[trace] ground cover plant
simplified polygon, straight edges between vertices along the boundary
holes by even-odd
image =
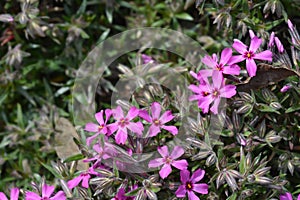
[[[134,0],[130,1],[56,0],[51,1],[23,0],[16,1],[6,0],[0,3],[0,59],[0,200],[13,199],[39,200],[89,199],[139,200],[148,199],[276,199],[285,200],[300,199],[300,69],[299,2],[295,0],[267,0],[263,1],[247,0],[186,0]],[[139,49],[130,48],[133,41],[143,44]],[[136,34],[126,35],[126,30],[135,29]],[[116,45],[109,39],[117,37],[120,42]],[[194,43],[188,41],[195,41],[201,48],[194,48]],[[106,69],[99,67],[103,62],[107,65]],[[119,47],[127,43],[128,50]],[[85,84],[84,80],[88,80],[94,85]],[[75,105],[84,105],[82,111]],[[127,53],[116,56],[122,50]]]

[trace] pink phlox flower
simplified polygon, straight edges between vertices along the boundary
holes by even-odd
[[[139,115],[139,110],[135,107],[131,107],[126,117],[125,117],[122,109],[119,105],[116,109],[113,109],[113,117],[117,121],[112,124],[110,124],[110,130],[113,132],[117,131],[115,138],[117,144],[125,144],[126,140],[127,140],[128,134],[127,129],[128,129],[133,132],[140,136],[141,136],[144,129],[143,124],[140,122],[133,122],[131,121]]]
[[[188,199],[191,200],[199,200],[199,199],[194,192],[196,192],[202,194],[208,194],[208,185],[204,183],[197,184],[204,176],[205,175],[205,171],[201,169],[199,169],[195,171],[191,177],[190,176],[190,172],[187,170],[182,170],[180,173],[180,177],[182,184],[177,190],[175,193],[176,195],[176,197],[183,198],[186,196],[186,192],[188,195]]]
[[[163,146],[158,148],[158,151],[162,158],[158,158],[150,161],[148,165],[151,168],[161,167],[159,166],[163,165],[163,166],[159,172],[161,178],[163,179],[167,177],[172,171],[171,165],[172,166],[180,170],[182,170],[187,169],[188,165],[188,162],[185,160],[184,159],[180,160],[176,160],[184,154],[184,150],[183,148],[179,146],[175,146],[170,156],[167,146]]]
[[[253,31],[254,30],[249,30],[249,34],[251,39],[257,36],[255,34]]]
[[[17,188],[11,188],[10,193],[10,200],[18,200],[19,196],[19,191],[21,191]],[[4,193],[2,192],[0,192],[0,200],[8,200],[8,199]]]
[[[266,50],[259,53],[256,52],[259,48],[262,42],[262,40],[257,37],[255,37],[251,39],[250,47],[247,46],[239,40],[234,38],[234,42],[232,46],[237,52],[241,54],[242,55],[232,56],[228,62],[228,64],[234,64],[246,60],[246,66],[249,76],[252,77],[256,75],[257,67],[257,66],[254,60],[259,59],[257,60],[261,60],[272,61],[272,53],[270,50]]]
[[[213,72],[213,71],[217,71],[222,74],[239,75],[240,71],[240,67],[239,66],[235,64],[229,65],[228,64],[229,59],[232,57],[232,52],[231,48],[226,48],[222,51],[220,60],[218,63],[218,59],[216,55],[213,57],[207,55],[202,59],[202,63],[203,63],[209,67],[211,69],[208,69],[200,70],[200,75],[201,73],[202,77],[208,77],[212,76]]]
[[[95,152],[97,154],[92,157],[84,160],[82,161],[87,162],[91,162],[96,161],[93,165],[94,168],[98,166],[101,162],[103,160],[109,159],[110,158],[114,156],[115,156],[116,152],[114,148],[110,143],[106,142],[104,143],[104,147],[101,146],[99,141],[99,143],[96,143],[93,147],[93,149]]]
[[[189,86],[189,89],[193,91],[197,95],[192,95],[189,99],[190,101],[194,100],[198,100],[198,107],[202,109],[203,113],[207,113],[209,109],[210,103],[214,103],[212,107],[210,109],[214,114],[218,114],[218,109],[221,98],[230,98],[236,94],[236,86],[232,85],[225,85],[224,79],[222,75],[218,72],[214,72],[212,76],[212,80],[213,84],[212,85],[204,84],[198,86],[192,85]]]
[[[288,90],[292,88],[292,86],[290,85],[286,85],[282,87],[280,91],[281,92],[283,93],[288,91]]]
[[[28,191],[25,195],[25,200],[66,200],[66,197],[64,192],[62,191],[57,192],[53,197],[52,194],[53,194],[55,187],[53,186],[49,186],[51,185],[44,184],[42,187],[42,196],[40,196],[37,194],[33,192]]]
[[[114,200],[133,200],[136,198],[133,196],[125,196],[126,192],[125,191],[125,187],[124,189],[123,187],[119,189],[118,192],[114,198],[111,199]],[[133,190],[135,189],[130,190],[129,192]]]
[[[284,194],[280,195],[280,200],[293,200],[293,198],[291,194],[292,193],[287,192]],[[300,193],[297,198],[297,200],[300,200]]]
[[[77,186],[78,186],[81,181],[82,183],[82,187],[87,188],[89,188],[89,181],[91,177],[91,175],[99,176],[99,173],[95,172],[93,167],[90,167],[87,171],[82,173],[78,176],[71,180],[67,183],[69,188],[72,189]]]
[[[162,129],[169,131],[174,135],[178,134],[178,130],[176,126],[171,126],[165,125],[165,124],[175,118],[169,110],[161,114],[161,106],[159,103],[155,102],[153,103],[152,104],[150,109],[151,111],[151,117],[146,110],[140,110],[139,115],[142,118],[148,122],[152,124],[151,125],[149,129],[149,136],[151,137],[155,136],[162,131],[160,130]]]
[[[109,130],[109,125],[107,125],[107,123],[110,118],[112,114],[112,112],[110,109],[106,109],[105,111],[105,115],[106,117],[104,121],[103,111],[104,112],[103,110],[95,114],[95,117],[98,123],[98,124],[91,123],[87,123],[85,127],[85,130],[91,132],[95,132],[96,134],[90,137],[88,137],[86,141],[88,146],[89,146],[94,139],[100,134],[103,134],[109,136],[112,134],[110,128]]]
[[[141,55],[143,63],[143,64],[154,63],[154,61],[152,57],[145,54],[143,54]]]

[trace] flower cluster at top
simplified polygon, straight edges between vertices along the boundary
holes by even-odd
[[[240,75],[240,67],[236,64],[246,60],[246,68],[250,77],[255,77],[257,70],[257,66],[255,60],[272,61],[272,52],[269,50],[258,52],[262,42],[262,40],[253,34],[250,30],[251,41],[249,47],[239,40],[235,39],[232,47],[241,55],[233,55],[232,48],[225,48],[221,53],[220,61],[216,54],[214,54],[211,56],[207,55],[202,59],[202,63],[208,67],[208,69],[203,69],[196,73],[192,71],[190,72],[193,77],[198,81],[198,85],[191,84],[188,88],[195,94],[190,97],[190,101],[197,100],[198,102],[198,107],[201,108],[203,113],[208,113],[209,109],[213,114],[218,114],[219,110],[218,109],[221,99],[222,98],[229,98],[233,97],[236,93],[236,86],[230,84],[226,85],[224,75]],[[275,41],[277,46],[281,44],[278,38],[276,36]],[[271,46],[274,43],[274,35],[273,33],[273,43],[270,41]],[[283,49],[282,44],[279,48]],[[211,84],[209,78],[211,78]],[[213,102],[213,104],[210,108],[210,106]]]

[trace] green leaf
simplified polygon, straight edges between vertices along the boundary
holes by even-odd
[[[237,193],[235,191],[235,193],[228,197],[226,200],[235,200],[237,197]]]
[[[0,98],[0,106],[1,106],[3,102],[4,102],[8,95],[9,94],[5,93],[1,95]]]
[[[81,5],[76,14],[79,15],[85,14],[84,13],[86,9],[87,4],[87,0],[83,0]]]
[[[258,110],[262,112],[271,112],[279,114],[281,113],[279,112],[275,109],[265,104],[260,103],[259,105],[258,103]]]
[[[19,126],[23,129],[25,128],[23,117],[22,109],[20,104],[18,102],[17,107],[17,122]]]
[[[289,113],[294,112],[298,110],[300,110],[300,103],[299,105],[295,105],[289,108],[285,111],[285,113]]]
[[[43,166],[57,178],[62,179],[63,179],[62,175],[58,174],[52,167],[40,161],[38,162]]]
[[[136,196],[141,188],[137,188],[137,189],[131,191],[125,194],[125,196]]]
[[[192,21],[194,20],[192,16],[187,13],[181,13],[179,14],[175,14],[175,17],[179,19],[185,20]]]
[[[83,160],[81,159],[86,158],[81,154],[77,154],[72,156],[71,156],[65,159],[64,162],[64,163],[68,163],[74,161]]]
[[[109,6],[107,6],[105,12],[109,23],[112,24],[113,20],[113,7]]]

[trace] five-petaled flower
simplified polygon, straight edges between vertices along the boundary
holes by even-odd
[[[18,200],[19,196],[19,191],[21,191],[17,188],[12,188],[10,191],[10,200]],[[2,192],[0,192],[0,200],[8,200],[8,199],[4,193]]]
[[[108,121],[112,113],[113,112],[109,109],[106,109],[105,112],[106,118],[104,122],[103,114],[103,110],[102,110],[94,115],[97,121],[99,124],[89,123],[86,124],[85,129],[87,131],[91,132],[95,132],[96,134],[90,137],[88,137],[86,141],[88,146],[89,146],[94,139],[100,134],[104,134],[108,136],[112,135],[111,134],[111,132],[108,125],[107,126],[107,121]]]
[[[187,170],[182,170],[180,173],[180,177],[182,184],[177,190],[175,193],[176,195],[176,197],[183,198],[186,196],[186,192],[188,195],[189,200],[199,200],[199,199],[194,192],[196,192],[202,194],[207,194],[208,192],[208,185],[204,183],[198,184],[196,183],[199,182],[204,177],[205,171],[201,169],[199,169],[195,171],[191,177],[190,176],[190,172]]]
[[[210,104],[214,102],[213,106],[210,109],[214,114],[217,114],[220,101],[221,101],[221,97],[226,98],[230,98],[236,94],[236,86],[232,85],[225,85],[223,76],[219,73],[218,72],[214,72],[212,76],[212,80],[213,84],[209,86],[208,80],[203,79],[203,80],[199,86],[194,85],[190,85],[189,88],[191,90],[196,94],[192,96],[188,99],[193,100],[198,100],[198,107],[202,109],[203,113],[207,113],[209,109]]]
[[[40,196],[37,194],[33,192],[28,191],[25,195],[25,200],[66,200],[66,197],[64,192],[62,191],[57,192],[53,197],[52,194],[53,194],[55,187],[53,186],[49,186],[51,185],[44,184],[42,187],[42,196]]]
[[[140,122],[134,122],[130,121],[132,120],[138,116],[139,112],[139,110],[135,107],[131,107],[126,117],[124,117],[124,114],[122,109],[119,105],[116,109],[113,109],[113,116],[116,121],[112,124],[110,124],[110,130],[113,132],[117,131],[115,138],[117,144],[125,144],[126,140],[127,140],[128,134],[127,129],[141,136],[144,129],[143,124]]]
[[[162,157],[163,158],[158,158],[150,161],[148,165],[151,168],[155,168],[160,166],[163,165],[163,166],[159,172],[161,178],[166,178],[172,171],[171,165],[172,166],[180,170],[182,170],[187,169],[188,165],[188,162],[185,160],[175,160],[184,154],[184,150],[183,148],[179,146],[175,146],[170,156],[167,146],[163,146],[158,148],[158,151]]]
[[[256,64],[254,60],[256,59],[261,60],[272,61],[272,53],[270,50],[266,50],[259,53],[256,53],[262,42],[262,40],[257,37],[253,37],[251,40],[250,47],[247,46],[239,40],[235,39],[233,44],[232,46],[237,52],[241,54],[242,55],[232,56],[230,59],[227,64],[231,65],[242,61],[246,60],[246,66],[249,76],[252,77],[256,75],[257,68]]]
[[[100,174],[96,172],[95,172],[93,167],[90,167],[87,171],[82,173],[77,177],[76,177],[73,179],[69,181],[68,182],[67,184],[70,189],[72,189],[78,185],[82,180],[82,187],[87,188],[89,188],[89,180],[91,177],[91,175],[95,175],[97,176]]]
[[[164,125],[168,122],[171,121],[174,117],[171,112],[172,111],[167,111],[160,115],[161,111],[161,106],[159,103],[155,102],[153,104],[152,102],[151,109],[152,117],[150,116],[146,110],[140,110],[139,115],[140,117],[144,119],[148,122],[152,124],[151,125],[149,129],[149,136],[151,137],[155,136],[159,133],[161,132],[161,128],[166,130],[170,132],[174,135],[176,135],[178,132],[178,128],[177,130],[176,126],[170,126]]]
[[[236,64],[230,65],[227,64],[229,60],[232,56],[232,52],[231,48],[226,48],[222,51],[220,60],[218,63],[218,59],[216,56],[212,57],[207,55],[202,59],[202,63],[203,63],[209,67],[211,69],[208,69],[200,70],[201,75],[205,77],[212,76],[214,70],[222,74],[228,74],[235,75],[239,75],[240,71],[240,67],[237,65]]]

